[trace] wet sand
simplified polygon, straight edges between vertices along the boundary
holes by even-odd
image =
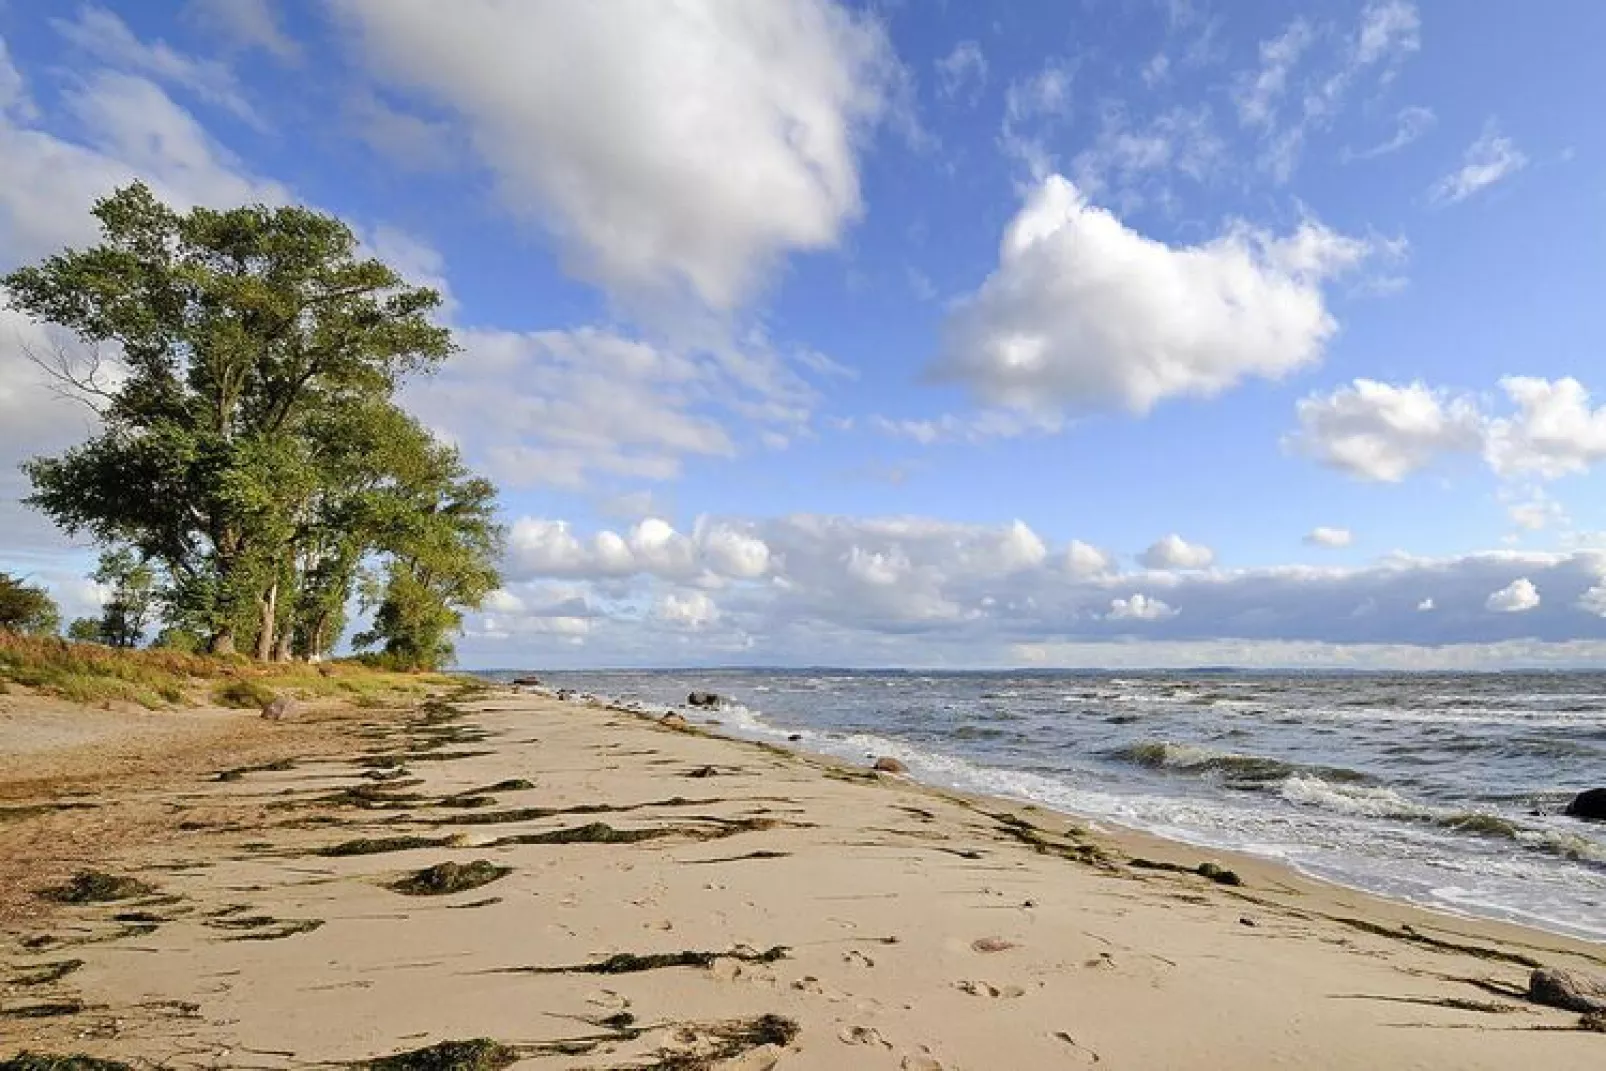
[[[1030,808],[927,789],[900,778],[540,694],[492,691],[401,712],[328,710],[277,726],[237,712],[158,715],[137,734],[115,713],[64,729],[65,712],[11,702],[0,729],[0,850],[8,893],[0,898],[0,1062],[19,1051],[90,1054],[140,1067],[303,1068],[345,1066],[456,1040],[494,1040],[463,1051],[484,1062],[378,1066],[585,1068],[1272,1068],[1591,1068],[1606,1065],[1606,1035],[1581,1029],[1579,1014],[1537,1006],[1522,996],[1534,964],[1606,974],[1606,948],[1508,925],[1451,918],[1305,879],[1279,866],[1081,823]],[[145,888],[67,884],[84,870],[137,879]],[[52,887],[69,900],[127,893],[117,900],[60,903],[37,894]]]

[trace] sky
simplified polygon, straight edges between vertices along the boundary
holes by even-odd
[[[1398,0],[1313,4],[1179,0],[961,2],[338,0],[35,4],[0,0],[0,271],[94,239],[92,200],[137,177],[175,206],[303,203],[346,219],[369,251],[446,296],[441,315],[462,348],[434,377],[407,386],[404,403],[499,486],[508,536],[503,587],[467,618],[458,656],[467,667],[744,665],[1124,667],[1210,665],[1469,669],[1600,664],[1606,657],[1606,453],[1606,290],[1606,147],[1599,116],[1606,6],[1587,0],[1528,5]],[[47,584],[70,616],[94,611],[93,549],[70,544],[24,506],[20,460],[61,450],[92,431],[92,413],[50,391],[26,354],[69,343],[0,303],[0,568]]]

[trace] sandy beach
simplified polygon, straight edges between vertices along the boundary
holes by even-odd
[[[1536,965],[1606,975],[1606,948],[1508,925],[1453,918],[1312,881],[1282,868],[991,800],[963,798],[883,773],[717,736],[718,727],[667,723],[588,703],[499,689],[447,696],[410,711],[315,709],[280,725],[230,711],[125,716],[9,697],[0,717],[0,926],[5,949],[0,999],[0,1057],[87,1054],[141,1068],[421,1067],[1014,1069],[1019,1068],[1594,1068],[1606,1063],[1606,1035],[1582,1028],[1579,1013],[1539,1006],[1524,996]],[[383,1058],[474,1038],[454,1062]]]

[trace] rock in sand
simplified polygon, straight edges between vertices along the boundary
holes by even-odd
[[[261,715],[265,719],[277,721],[290,717],[294,712],[294,702],[287,696],[280,695],[276,697],[262,708]]]
[[[1606,1012],[1606,982],[1578,973],[1555,968],[1541,968],[1533,971],[1530,977],[1528,995],[1530,1000],[1543,1005],[1584,1013]]]
[[[687,728],[689,723],[684,717],[676,713],[671,712],[665,715],[661,718],[659,723],[666,727],[677,729],[682,729]]]
[[[908,773],[908,767],[898,759],[888,756],[881,756],[876,759],[872,768],[877,771],[898,774]]]

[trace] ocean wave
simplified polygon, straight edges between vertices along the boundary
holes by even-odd
[[[1418,820],[1434,818],[1435,813],[1431,808],[1415,803],[1388,787],[1350,783],[1334,784],[1321,777],[1309,774],[1296,774],[1280,781],[1277,794],[1291,803],[1319,807],[1340,813],[1362,817]]]
[[[1269,785],[1299,774],[1314,774],[1331,781],[1366,783],[1372,779],[1362,772],[1338,767],[1312,767],[1268,757],[1221,751],[1199,745],[1164,741],[1143,741],[1119,747],[1108,753],[1111,758],[1154,769],[1174,770],[1196,775],[1218,773],[1229,781],[1258,785]]]

